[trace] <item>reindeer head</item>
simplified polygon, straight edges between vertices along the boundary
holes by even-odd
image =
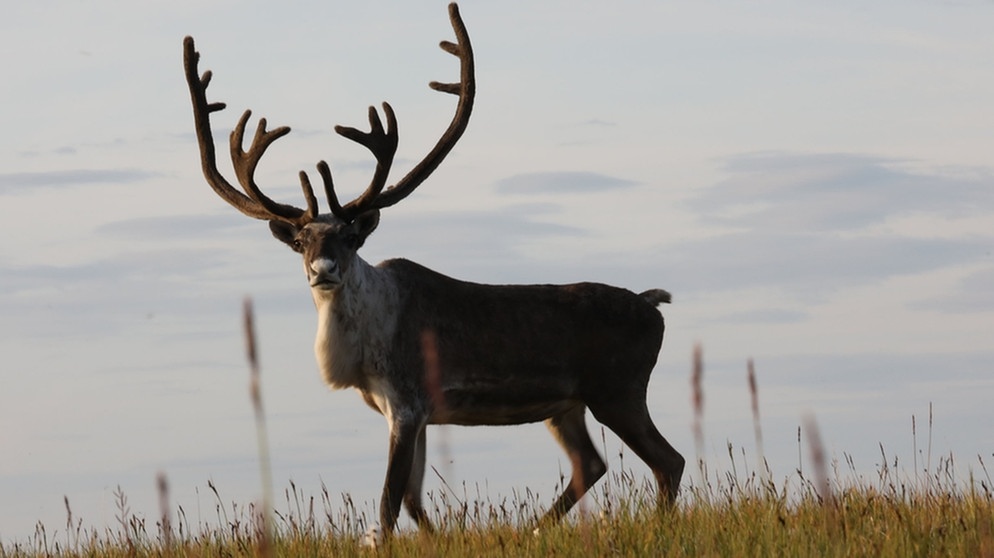
[[[373,209],[360,214],[352,222],[347,222],[331,214],[320,215],[312,221],[299,229],[293,225],[280,221],[270,221],[270,227],[275,237],[282,241],[303,256],[304,269],[311,288],[317,291],[334,291],[342,284],[357,256],[357,251],[379,223],[379,210]]]
[[[206,101],[206,91],[213,74],[208,70],[201,76],[197,69],[199,56],[191,36],[184,39],[184,66],[191,96],[204,176],[211,187],[220,197],[247,216],[268,221],[273,235],[303,256],[305,271],[312,288],[317,291],[333,291],[342,283],[356,257],[356,252],[377,226],[381,209],[395,204],[409,195],[436,169],[464,132],[472,110],[475,93],[474,61],[469,37],[455,4],[449,4],[449,15],[458,42],[441,41],[440,48],[459,58],[461,67],[459,84],[430,82],[431,89],[459,96],[459,101],[453,119],[432,150],[405,176],[392,186],[386,186],[398,142],[396,116],[388,102],[381,105],[387,122],[385,128],[375,107],[369,109],[370,132],[365,132],[349,127],[335,126],[337,133],[366,147],[375,157],[377,165],[369,185],[359,197],[343,205],[338,201],[329,167],[323,160],[317,164],[331,211],[321,215],[308,175],[302,170],[299,177],[307,205],[306,209],[276,202],[261,192],[254,178],[255,169],[269,145],[290,131],[289,126],[267,131],[265,118],[260,119],[249,150],[243,150],[245,129],[252,111],[245,111],[230,135],[230,150],[233,168],[244,193],[237,190],[218,172],[209,114],[226,108],[224,103]]]

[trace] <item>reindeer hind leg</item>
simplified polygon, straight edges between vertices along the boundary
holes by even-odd
[[[675,502],[686,460],[660,433],[652,421],[644,401],[635,402],[630,400],[625,402],[616,402],[602,408],[590,407],[596,419],[616,433],[652,470],[658,485],[660,503],[669,506]]]
[[[560,520],[605,473],[608,468],[594,446],[587,430],[584,417],[586,406],[578,405],[564,413],[547,419],[545,423],[553,435],[570,458],[572,469],[571,480],[555,502],[542,518],[541,523],[550,523]]]

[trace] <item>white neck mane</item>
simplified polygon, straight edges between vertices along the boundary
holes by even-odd
[[[341,285],[332,292],[311,289],[318,314],[318,324],[315,345],[315,354],[323,379],[333,389],[362,386],[383,373],[379,369],[396,329],[399,300],[399,292],[390,273],[370,265],[357,256],[343,277]]]

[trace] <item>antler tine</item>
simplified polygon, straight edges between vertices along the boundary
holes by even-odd
[[[328,164],[322,159],[317,165],[317,169],[323,180],[326,195],[332,213],[346,221],[345,214],[334,189],[332,175]],[[303,170],[300,174],[304,175]]]
[[[304,224],[313,220],[318,216],[318,204],[308,177],[304,171],[299,171],[299,177],[304,195],[307,203],[307,209],[304,213],[303,220]]]
[[[377,161],[377,165],[370,183],[361,196],[344,206],[340,206],[334,193],[329,171],[325,183],[333,213],[344,221],[351,221],[359,214],[371,208],[373,203],[380,194],[385,186],[398,144],[397,118],[389,103],[383,102],[382,107],[388,123],[385,130],[375,107],[369,107],[368,115],[370,126],[370,132],[363,132],[353,127],[336,126],[335,131],[344,137],[364,146],[373,153]]]
[[[425,180],[435,170],[461,137],[467,126],[473,107],[475,96],[475,67],[473,53],[468,33],[455,3],[449,3],[450,21],[456,36],[457,43],[442,41],[439,47],[460,59],[460,82],[455,84],[432,82],[428,86],[435,90],[458,95],[459,99],[456,111],[451,122],[432,150],[410,172],[394,185],[384,190],[371,206],[378,209],[393,205],[405,198]]]
[[[311,186],[302,182],[302,186],[308,205],[308,210],[302,210],[296,207],[276,202],[264,194],[256,183],[254,178],[256,167],[270,145],[291,131],[286,125],[267,132],[267,121],[264,117],[259,120],[253,139],[248,151],[243,150],[245,128],[251,115],[251,110],[246,110],[231,133],[229,145],[232,162],[237,178],[248,196],[264,208],[274,218],[294,223],[300,226],[314,219],[317,214],[317,206]]]
[[[196,134],[201,154],[202,168],[206,181],[220,197],[247,216],[259,219],[285,221],[300,226],[313,219],[317,214],[317,205],[313,193],[304,187],[308,207],[306,211],[293,206],[277,203],[264,195],[255,184],[253,176],[256,165],[269,144],[289,132],[289,128],[282,127],[269,132],[265,130],[265,119],[261,119],[248,154],[241,149],[244,132],[251,111],[246,111],[232,132],[230,145],[233,165],[240,182],[248,195],[239,192],[221,174],[217,167],[215,149],[210,121],[210,114],[224,109],[226,105],[220,102],[208,103],[206,96],[206,90],[213,76],[212,72],[206,70],[202,76],[198,75],[199,54],[195,49],[193,37],[187,36],[184,40],[184,68],[193,106]]]

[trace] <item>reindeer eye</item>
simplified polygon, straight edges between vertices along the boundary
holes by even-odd
[[[298,238],[295,238],[292,243],[292,247],[295,251],[302,252],[303,250],[303,245],[302,241]]]

